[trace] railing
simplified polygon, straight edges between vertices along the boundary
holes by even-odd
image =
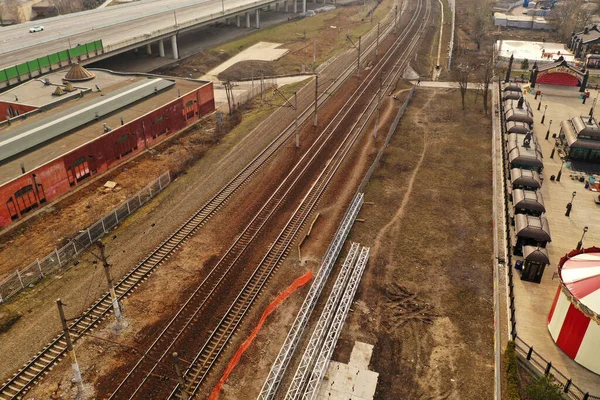
[[[11,297],[45,277],[68,264],[79,254],[109,231],[125,218],[137,210],[170,184],[171,180],[169,170],[161,175],[153,182],[125,201],[102,218],[84,230],[79,231],[67,244],[60,249],[56,248],[45,257],[38,259],[23,269],[15,271],[0,282],[0,303],[4,302]]]
[[[515,304],[513,262],[511,244],[511,230],[508,197],[504,195],[505,226],[507,253],[506,262],[508,293],[508,299],[510,331],[510,337],[515,343],[516,350],[533,369],[547,376],[552,375],[560,386],[569,399],[578,400],[600,400],[599,396],[591,395],[580,388],[569,378],[556,368],[519,337],[517,333],[516,308]],[[498,81],[499,97],[498,101],[501,121],[502,149],[503,182],[504,194],[508,193],[508,182],[506,178],[509,172],[509,168],[507,160],[506,143],[504,139],[506,132],[506,127],[504,119],[504,106],[502,100],[502,88],[501,79]]]

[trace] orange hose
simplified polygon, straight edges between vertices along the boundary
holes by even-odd
[[[298,278],[288,287],[284,291],[280,292],[264,311],[257,325],[246,340],[242,343],[233,357],[228,364],[221,378],[211,393],[209,400],[217,400],[223,385],[239,361],[243,354],[252,343],[263,325],[267,317],[285,300],[295,291],[310,281],[313,277],[312,271],[309,270],[306,274]]]

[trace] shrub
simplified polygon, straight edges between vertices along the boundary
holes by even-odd
[[[529,64],[528,59],[523,59],[523,61],[521,63],[521,69],[524,70],[528,70],[529,68]]]
[[[506,378],[507,385],[506,390],[506,396],[507,400],[520,400],[519,384],[518,365],[517,356],[515,348],[515,344],[513,341],[509,341],[505,352]]]
[[[560,384],[558,384],[552,375],[547,376],[543,375],[534,379],[533,379],[527,388],[527,394],[531,400],[562,400],[562,388]]]

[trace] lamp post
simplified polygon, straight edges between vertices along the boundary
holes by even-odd
[[[541,120],[541,124],[545,123],[544,122],[547,109],[547,105],[545,105],[544,112]]]
[[[552,120],[549,121],[549,125],[545,138],[545,140],[549,140],[549,136],[552,123]]]
[[[586,226],[583,228],[583,232],[580,240],[577,245],[577,248],[575,249],[580,250],[582,248],[583,242],[584,237],[588,230],[588,226]]]
[[[561,159],[561,166],[556,178],[556,181],[559,182],[560,182],[562,174],[562,170],[564,163],[564,159]]]
[[[224,16],[225,13],[224,4],[224,0],[220,1],[222,2],[222,12]]]
[[[570,215],[572,208],[574,197],[576,196],[576,192],[574,191],[573,190],[571,201],[567,204],[566,209],[567,210],[565,214],[565,216],[570,217]]]
[[[539,112],[541,108],[541,106],[543,96],[543,94],[540,94],[540,97],[537,109]]]

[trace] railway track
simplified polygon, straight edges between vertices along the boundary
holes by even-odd
[[[273,214],[280,206],[288,194],[297,183],[302,175],[318,156],[341,122],[348,114],[352,107],[368,85],[363,85],[359,94],[349,100],[338,115],[343,115],[332,130],[333,121],[324,131],[275,191],[225,254],[165,327],[119,385],[112,393],[111,399],[123,398],[148,397],[141,394],[143,387],[153,377],[163,376],[156,372],[161,362],[167,358],[188,327],[194,324],[201,310],[205,308],[209,300],[222,284],[229,273],[253,240]],[[299,215],[291,226],[296,228],[294,235],[281,238],[286,247],[290,243],[297,231],[302,225],[325,188],[324,186],[312,203],[305,202],[306,212],[301,206]],[[278,256],[287,255],[287,247],[286,252],[266,256],[264,264],[270,266],[278,263]],[[242,303],[247,303],[251,296],[242,296]],[[228,327],[233,329],[234,324],[228,323]],[[237,312],[242,309],[236,306]]]
[[[229,182],[175,231],[149,254],[146,258],[126,274],[115,286],[115,290],[119,299],[126,297],[134,291],[141,283],[145,281],[160,264],[168,259],[175,251],[213,216],[227,201],[230,197],[253,177],[292,136],[294,131],[292,122],[262,151],[249,163]],[[57,336],[7,381],[0,388],[0,400],[20,398],[59,361],[66,355],[66,341],[62,333]],[[108,291],[75,320],[69,327],[75,341],[96,327],[112,311],[112,303]],[[350,64],[339,73],[339,78],[330,83],[318,99],[319,104],[325,102],[331,94],[352,74],[355,67]],[[300,113],[300,123],[304,122],[310,118],[313,112],[314,101]],[[365,49],[366,53],[373,51],[376,43],[372,39],[370,45]],[[388,32],[392,27],[393,21],[389,21],[387,28]],[[334,64],[330,64],[326,69],[333,69]]]
[[[182,398],[182,389],[192,396],[198,394],[199,388],[263,287],[279,264],[287,255],[291,245],[297,234],[314,209],[326,188],[360,135],[366,127],[375,110],[376,94],[371,99],[349,131],[334,155],[329,161],[317,179],[280,234],[259,263],[254,272],[222,318],[184,374],[186,389],[179,385],[175,388],[169,397],[171,399]],[[354,97],[354,103],[349,107],[342,107],[344,116],[337,120],[335,127],[331,129],[331,135],[339,128],[343,119],[349,114],[360,97],[373,82],[386,64],[384,61],[370,75],[366,80],[362,91]],[[386,61],[392,61],[394,65],[385,80],[384,88],[388,89],[400,74],[405,62],[393,62],[392,57],[396,51],[389,51]],[[409,54],[415,47],[422,31],[419,27],[418,32],[402,55]],[[430,4],[428,1],[425,13],[427,21],[430,13]],[[416,16],[411,22],[411,27],[417,26]],[[397,40],[398,46],[406,37]],[[313,159],[317,157],[318,153],[314,153]],[[419,15],[418,11],[415,16]]]
[[[144,385],[153,377],[162,376],[155,371],[192,323],[196,322],[196,318],[252,241],[281,204],[302,174],[315,159],[327,141],[333,134],[372,81],[375,75],[371,73],[369,83],[362,85],[361,92],[347,103],[353,102],[350,107],[343,107],[342,116],[333,129],[326,128],[323,132],[330,132],[316,151],[311,148],[263,206],[243,232],[179,311],[174,316],[117,388],[113,392],[111,398],[123,398],[148,397],[142,395]],[[190,383],[198,388],[230,337],[270,275],[279,263],[287,254],[289,246],[314,207],[350,148],[366,124],[374,111],[370,111],[362,126],[353,136],[348,134],[341,152],[342,156],[335,162],[329,162],[326,169],[321,173],[322,179],[315,184],[273,245],[248,282],[245,288],[235,300],[225,316],[214,330],[193,364],[186,372],[187,377],[193,376]],[[301,171],[297,171],[310,153],[312,155]],[[295,176],[294,182],[287,182]],[[358,120],[350,131],[359,123]],[[363,111],[361,118],[367,113]],[[316,141],[313,148],[320,142]]]

